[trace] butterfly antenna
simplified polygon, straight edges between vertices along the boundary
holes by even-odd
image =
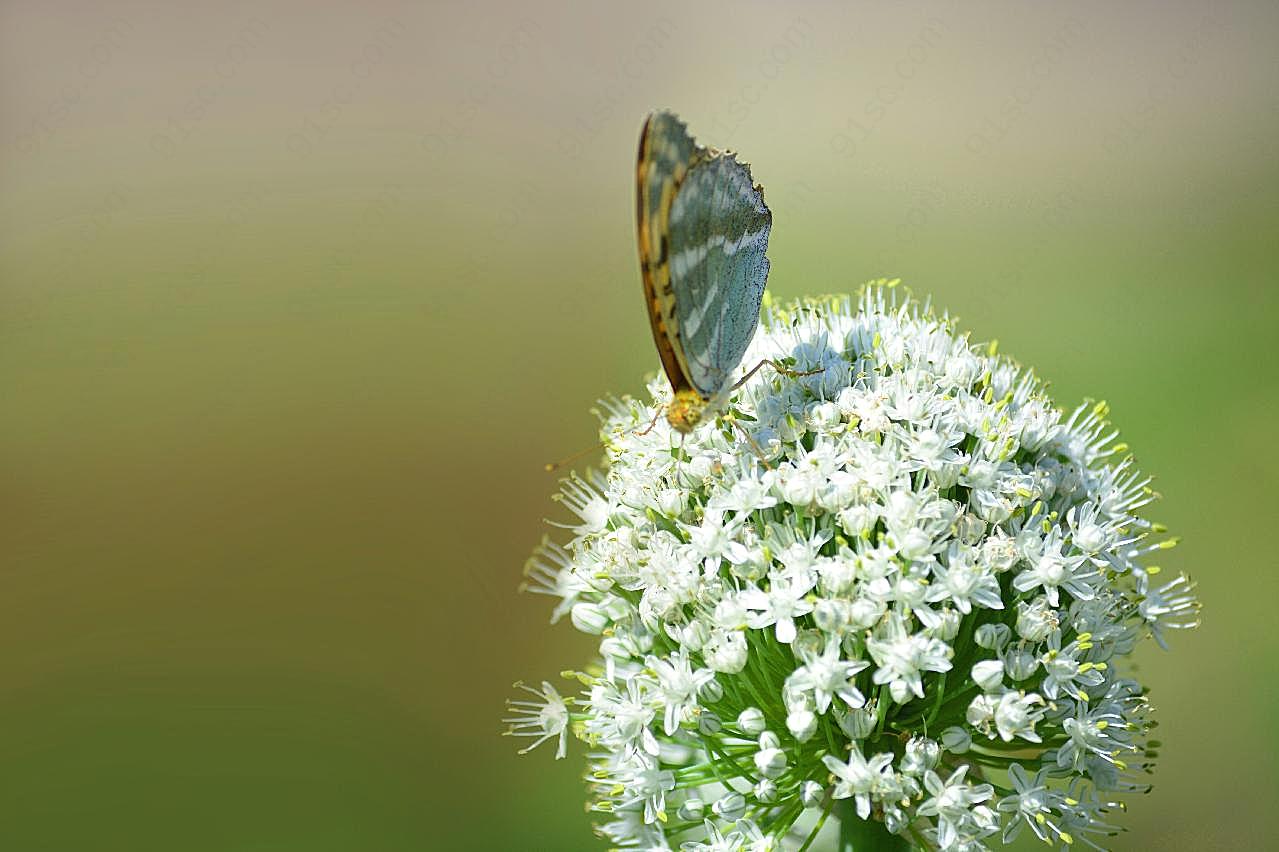
[[[562,468],[571,462],[593,451],[599,450],[606,446],[606,442],[602,441],[570,455],[556,462],[548,463],[544,464],[544,470],[549,473]]]
[[[792,377],[801,377],[814,375],[824,372],[824,367],[807,371],[797,371],[774,359],[764,359],[757,364],[739,380],[731,386],[730,390],[735,390],[741,387],[756,373],[765,366],[771,366],[780,374]]]
[[[607,441],[602,441],[596,444],[575,453],[559,461],[545,464],[543,469],[547,472],[553,472],[563,467],[572,461],[590,452],[603,448],[607,445]],[[657,408],[651,421],[643,430],[631,434],[636,437],[643,437],[652,432],[667,407],[664,405]]]

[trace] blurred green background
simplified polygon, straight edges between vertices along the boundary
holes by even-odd
[[[65,851],[598,849],[582,807],[580,748],[557,764],[548,750],[520,759],[498,732],[512,681],[548,679],[587,660],[591,643],[548,620],[546,600],[515,594],[521,565],[554,510],[542,464],[591,443],[595,397],[637,390],[656,363],[642,306],[633,234],[632,159],[643,114],[660,106],[679,110],[703,142],[744,152],[775,214],[771,287],[777,297],[852,290],[869,277],[896,275],[1051,380],[1063,405],[1101,396],[1165,498],[1154,514],[1186,539],[1164,565],[1194,573],[1206,604],[1204,627],[1142,657],[1166,743],[1153,794],[1135,799],[1116,849],[1265,848],[1279,833],[1275,523],[1279,224],[1279,7],[1267,2],[952,6],[427,4],[50,4],[25,1],[0,6],[0,542],[0,849]]]

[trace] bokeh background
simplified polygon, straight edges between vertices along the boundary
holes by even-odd
[[[642,115],[659,106],[678,110],[703,142],[744,152],[775,211],[771,287],[777,297],[852,290],[871,277],[898,276],[1051,380],[1063,405],[1100,396],[1165,497],[1154,513],[1186,540],[1164,563],[1197,576],[1206,608],[1203,628],[1141,656],[1167,743],[1153,794],[1134,800],[1118,850],[1263,848],[1276,842],[1279,634],[1276,623],[1276,239],[1279,235],[1279,8],[1270,2],[880,5],[775,4],[109,3],[4,1],[0,27],[0,848],[17,852],[599,849],[582,808],[580,749],[558,763],[547,750],[520,759],[498,732],[512,681],[549,679],[586,661],[591,644],[564,625],[549,627],[546,600],[516,593],[522,562],[556,513],[543,463],[591,444],[597,396],[638,390],[656,363],[642,304],[634,244],[632,162]]]

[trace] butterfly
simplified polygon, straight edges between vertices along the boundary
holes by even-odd
[[[699,146],[675,114],[657,111],[648,117],[641,132],[636,171],[638,244],[643,283],[652,333],[674,396],[666,409],[667,421],[679,432],[688,433],[710,412],[720,409],[735,386],[730,381],[756,332],[769,266],[766,254],[772,218],[759,185],[753,183],[749,166],[730,153]]]

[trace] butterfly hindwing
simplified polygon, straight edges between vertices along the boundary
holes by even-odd
[[[723,392],[755,333],[769,266],[766,252],[772,217],[751,177],[750,169],[729,154],[718,154],[695,161],[679,183],[669,214],[669,275],[678,330],[677,351],[689,382],[706,399]]]

